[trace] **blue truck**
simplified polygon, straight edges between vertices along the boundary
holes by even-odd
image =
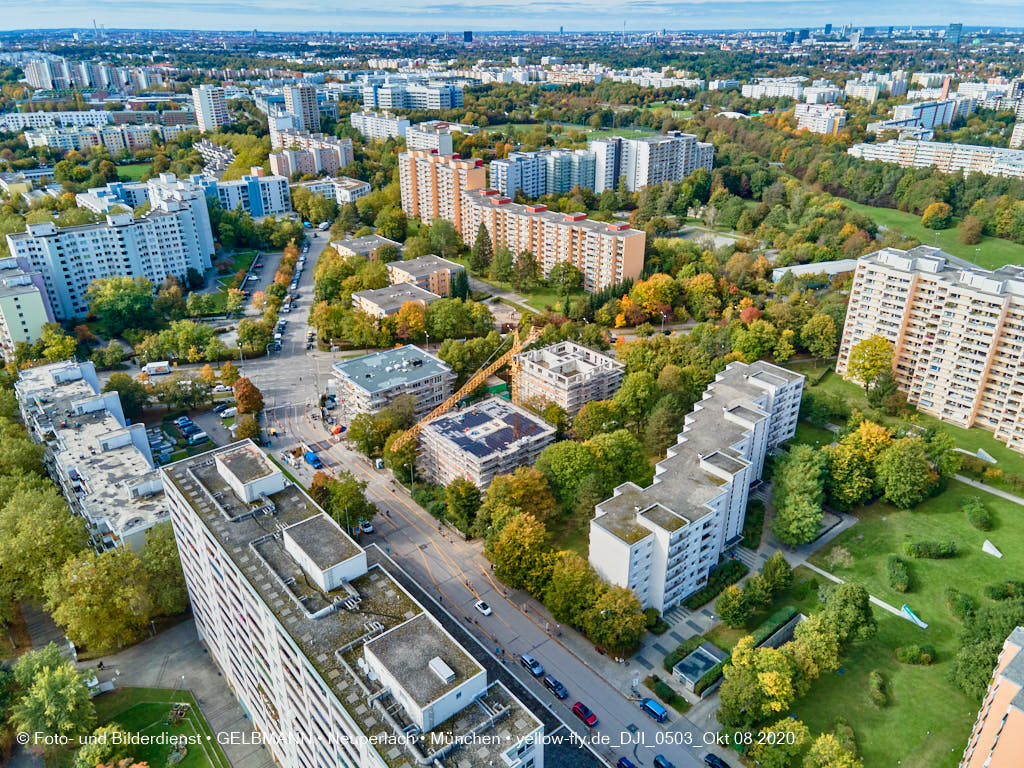
[[[323,465],[316,452],[311,450],[307,450],[304,455],[305,462],[315,469],[321,469]]]

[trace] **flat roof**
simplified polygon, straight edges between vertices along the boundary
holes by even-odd
[[[361,551],[360,547],[325,513],[308,518],[284,530],[313,561],[320,569],[325,570],[347,560]]]
[[[336,374],[371,394],[383,392],[435,377],[454,375],[451,368],[438,358],[414,345],[405,345],[400,347],[384,350],[333,364],[332,368]]]
[[[343,248],[358,255],[366,255],[383,245],[391,244],[402,250],[402,244],[376,234],[369,234],[361,237],[332,242],[330,245],[336,248]]]
[[[545,347],[524,352],[518,356],[524,373],[535,367],[546,370],[561,378],[568,380],[588,379],[614,372],[622,372],[625,368],[624,364],[607,355],[571,341],[563,341]]]
[[[229,449],[217,455],[220,460],[234,476],[244,483],[248,483],[271,474],[275,470],[262,452],[257,449],[251,449],[248,445],[244,444]]]
[[[516,450],[522,443],[554,434],[555,428],[538,416],[499,397],[493,397],[459,411],[443,415],[430,422],[423,428],[477,459],[484,459],[496,453]]]
[[[450,261],[433,254],[428,254],[414,259],[389,262],[389,268],[400,269],[416,277],[426,277],[436,272],[444,270],[455,271],[461,271],[465,268],[459,263]]]
[[[418,301],[428,304],[442,297],[408,282],[404,282],[377,289],[359,291],[352,294],[353,298],[358,297],[375,305],[388,314],[398,311],[406,301]]]
[[[545,207],[538,204],[528,205],[519,204],[509,201],[500,203],[496,201],[508,199],[497,194],[494,190],[486,189],[463,190],[462,194],[473,198],[474,202],[480,205],[491,205],[501,208],[512,209],[517,215],[539,218],[546,221],[562,225],[569,225],[583,228],[598,234],[619,237],[643,235],[642,231],[626,227],[617,229],[623,223],[619,222],[606,222],[583,218],[576,220],[569,218],[576,214],[570,214],[548,210],[536,210]]]

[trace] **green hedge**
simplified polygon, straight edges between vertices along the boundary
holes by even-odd
[[[751,499],[748,503],[742,531],[743,539],[741,543],[744,547],[755,550],[759,548],[761,543],[765,513],[765,504],[759,499]]]
[[[945,541],[927,541],[909,542],[905,543],[903,548],[906,556],[919,559],[947,559],[956,557],[958,550],[956,542],[952,540]]]
[[[889,698],[887,690],[886,682],[882,674],[877,670],[873,670],[869,673],[868,680],[869,695],[872,701],[878,708],[883,708],[887,706],[889,702]]]
[[[724,666],[731,660],[731,656],[717,664],[701,677],[694,686],[694,693],[699,696],[718,680],[723,674]]]
[[[972,496],[963,500],[961,504],[961,508],[966,514],[969,524],[978,530],[987,531],[991,530],[993,526],[993,522],[991,514],[984,505],[980,497],[976,496]]]
[[[756,628],[751,633],[755,646],[759,646],[764,642],[782,626],[791,619],[798,613],[797,609],[791,605],[786,605],[775,611]]]
[[[688,712],[691,706],[687,700],[675,692],[668,684],[663,681],[656,675],[651,675],[644,679],[644,685],[666,704],[682,714]]]
[[[977,602],[974,597],[952,587],[947,587],[944,591],[944,595],[951,613],[957,618],[962,620],[975,614],[977,607]]]
[[[678,645],[675,649],[665,656],[663,664],[666,671],[671,672],[676,664],[699,647],[704,640],[703,636],[696,635],[687,639]]]
[[[683,601],[683,605],[690,610],[697,610],[714,599],[727,587],[743,578],[749,571],[748,565],[739,560],[730,559],[718,565],[710,571],[707,584],[702,588]]]
[[[910,574],[907,565],[902,559],[895,555],[889,555],[887,562],[887,573],[889,586],[897,592],[904,593],[910,591]]]
[[[905,664],[918,665],[929,665],[933,663],[936,657],[935,647],[929,644],[916,645],[918,644],[913,644],[907,646],[896,648],[895,655],[898,661]]]

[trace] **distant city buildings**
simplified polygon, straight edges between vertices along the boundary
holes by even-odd
[[[624,365],[613,358],[577,343],[566,341],[519,354],[513,367],[512,393],[515,402],[526,404],[537,402],[553,403],[561,408],[571,417],[589,401],[610,399],[620,387],[624,376]]]
[[[707,583],[708,573],[725,551],[737,545],[741,539],[750,485],[760,479],[766,455],[795,434],[804,376],[762,361],[749,365],[733,361],[718,375],[687,417],[679,441],[657,465],[653,484],[644,489],[630,482],[616,487],[612,497],[598,504],[590,526],[589,560],[604,581],[631,589],[643,605],[665,612]]]
[[[850,155],[867,160],[898,164],[902,167],[933,167],[947,173],[962,173],[966,175],[976,172],[994,176],[1024,177],[1024,150],[969,144],[911,140],[892,140],[881,143],[862,143],[851,146],[847,151]]]
[[[506,159],[492,160],[488,167],[490,186],[506,196],[513,197],[520,191],[528,198],[535,198],[550,194],[565,194],[576,188],[593,190],[595,185],[596,153],[589,150],[552,149],[533,152],[511,152]]]
[[[206,84],[192,88],[193,105],[199,129],[204,132],[214,132],[231,121],[227,108],[225,92],[224,87]]]
[[[444,110],[463,106],[463,86],[443,83],[417,84],[413,83],[386,83],[381,85],[369,84],[364,87],[362,93],[364,107],[368,110],[382,109],[387,110],[401,109],[406,110]]]
[[[905,127],[922,128],[933,128],[951,123],[958,117],[965,117],[975,110],[975,102],[969,98],[954,97],[928,101],[924,101],[894,106],[892,119],[868,123],[867,128],[868,132],[877,134],[889,130],[898,130]]]
[[[84,110],[82,111],[61,111],[11,112],[0,115],[0,131],[16,132],[25,130],[55,127],[60,128],[69,128],[89,126],[103,126],[113,123],[112,111],[106,110]]]
[[[499,397],[493,397],[476,404],[435,418],[422,428],[417,466],[433,483],[446,486],[455,479],[464,478],[484,491],[496,476],[513,472],[517,467],[533,465],[542,450],[554,441],[555,428],[525,408],[512,404]]]
[[[830,103],[824,104],[816,104],[803,103],[795,105],[796,130],[807,130],[814,133],[825,134],[835,134],[842,130],[846,122],[846,111]]]
[[[1010,634],[1004,643],[967,746],[959,768],[1012,768],[1019,763],[1024,736],[1024,656],[1021,652],[1024,647],[1024,627],[1017,627]]]
[[[1006,266],[990,272],[934,248],[924,245],[905,251],[889,247],[860,258],[854,279],[835,371],[847,377],[851,352],[858,343],[872,336],[880,336],[893,344],[892,372],[898,386],[918,410],[961,427],[982,427],[1013,449],[1024,452],[1024,378],[1020,375],[1024,362],[1024,267]]]
[[[384,140],[388,138],[404,137],[411,123],[408,119],[399,117],[386,112],[362,111],[364,112],[353,112],[350,117],[350,122],[353,128],[366,138],[373,140]]]
[[[346,413],[352,415],[363,413],[374,414],[392,404],[401,395],[411,395],[416,399],[415,418],[422,418],[452,394],[456,377],[450,367],[435,356],[412,344],[372,353],[333,364],[332,369],[337,391]]]
[[[63,151],[76,150],[87,153],[90,147],[102,146],[115,155],[125,151],[132,152],[153,147],[153,135],[156,134],[162,142],[172,141],[182,132],[196,129],[197,125],[187,124],[159,125],[155,124],[121,124],[94,126],[86,125],[65,128],[51,127],[25,131],[24,137],[29,147],[43,147]]]
[[[22,370],[14,387],[23,420],[33,440],[46,446],[48,470],[67,500],[70,510],[84,519],[93,546],[99,551],[118,547],[143,548],[148,530],[158,523],[169,521],[169,511],[164,497],[162,480],[156,470],[145,426],[141,423],[127,424],[117,392],[103,392],[92,362],[61,362]]]
[[[798,100],[803,97],[803,82],[807,79],[801,76],[779,78],[759,78],[755,83],[743,85],[741,91],[742,97],[758,99],[767,98],[788,97]]]

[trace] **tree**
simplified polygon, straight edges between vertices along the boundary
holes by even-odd
[[[968,215],[962,221],[959,226],[960,232],[959,239],[962,244],[969,245],[975,245],[980,243],[983,232],[983,224],[979,219],[972,215]]]
[[[573,431],[578,439],[587,440],[600,433],[614,431],[621,425],[622,415],[618,404],[612,400],[593,400],[583,405],[573,419]]]
[[[55,668],[69,662],[62,655],[60,648],[52,641],[41,649],[28,651],[16,660],[13,666],[14,679],[18,687],[25,690],[31,687],[38,674],[45,668]]]
[[[581,481],[590,474],[598,472],[598,463],[592,451],[586,445],[570,440],[563,440],[550,445],[541,452],[534,465],[545,477],[556,497],[564,509],[569,509],[574,500]]]
[[[910,509],[925,499],[937,481],[937,475],[932,468],[927,453],[927,446],[924,440],[918,437],[907,437],[895,441],[881,453],[875,464],[876,478],[887,500],[899,509]]]
[[[515,268],[512,277],[512,285],[517,289],[531,290],[536,287],[540,276],[540,267],[535,255],[529,250],[521,251],[515,261]]]
[[[620,429],[613,432],[596,435],[584,444],[593,454],[596,464],[596,469],[606,493],[610,494],[613,488],[625,482],[632,482],[641,487],[645,487],[653,481],[654,469],[646,457],[642,444],[632,433],[624,429]]]
[[[89,287],[86,295],[90,302],[90,311],[97,315],[111,334],[119,334],[127,329],[141,329],[153,327],[154,318],[153,305],[154,299],[152,282],[142,277],[134,278],[119,276],[96,279]]]
[[[453,298],[461,299],[465,301],[470,299],[471,291],[468,277],[465,269],[460,269],[454,275],[450,292]]]
[[[837,343],[837,337],[835,320],[828,314],[816,313],[800,328],[800,337],[803,344],[814,356],[825,358],[831,357],[835,351]]]
[[[842,746],[832,733],[820,734],[811,745],[803,763],[804,768],[863,768],[863,762],[853,753]]]
[[[524,588],[534,595],[542,594],[549,577],[550,563],[546,547],[547,532],[545,526],[530,513],[519,513],[509,520],[489,547],[489,556],[495,566],[495,572],[499,579],[514,589]]]
[[[881,373],[892,370],[893,344],[886,339],[878,335],[872,335],[854,345],[851,350],[847,368],[849,376],[862,384],[867,392]]]
[[[259,389],[246,377],[241,377],[235,381],[233,386],[238,412],[240,414],[252,413],[255,414],[262,410],[264,406],[263,396]]]
[[[815,538],[823,516],[821,505],[823,498],[826,467],[826,457],[808,445],[797,445],[792,448],[787,456],[777,464],[774,479],[775,486],[774,499],[777,512],[772,522],[772,530],[783,543],[797,545],[809,542]]]
[[[118,393],[123,411],[125,416],[132,419],[138,419],[142,414],[144,408],[149,404],[150,392],[146,386],[125,373],[116,372],[111,374],[102,391],[107,392],[114,391]]]
[[[568,261],[562,261],[554,265],[549,272],[548,277],[549,284],[559,290],[567,302],[570,294],[581,289],[584,284],[584,276],[581,270]]]
[[[78,344],[75,338],[65,333],[58,323],[45,323],[42,328],[40,342],[43,348],[43,355],[48,361],[55,362],[74,358],[77,350]]]
[[[659,396],[655,377],[649,371],[635,371],[626,375],[620,388],[613,397],[614,402],[620,407],[622,411],[632,422],[642,424],[653,407]]]
[[[826,483],[826,491],[830,504],[837,509],[846,511],[866,503],[871,496],[874,486],[874,469],[872,463],[865,460],[857,449],[844,439],[840,444],[823,448],[828,461],[828,471]]]
[[[73,743],[91,732],[96,720],[95,710],[89,692],[82,675],[67,661],[55,666],[47,666],[38,670],[11,714],[11,724],[19,731],[29,734],[66,738]],[[43,751],[57,751],[64,747],[43,747]]]
[[[454,524],[459,530],[468,531],[472,526],[481,503],[481,496],[478,488],[471,482],[463,478],[456,478],[445,488],[446,512],[446,518]]]
[[[646,620],[640,603],[633,591],[625,587],[613,585],[606,588],[596,599],[593,605],[584,615],[584,630],[590,640],[599,646],[613,652],[623,652],[633,649],[639,644],[646,632]]]
[[[719,616],[728,626],[736,628],[743,627],[751,616],[751,606],[746,599],[743,588],[734,584],[727,587],[718,598],[715,603],[715,609]]]
[[[170,522],[162,522],[147,530],[146,538],[140,557],[146,574],[153,616],[168,616],[182,613],[188,608],[189,602],[186,584],[181,567],[179,553],[175,542],[173,530]]]
[[[503,246],[498,248],[494,255],[491,265],[491,277],[496,280],[502,282],[510,282],[513,278],[515,263],[514,257],[511,251],[507,248]]]
[[[221,383],[227,386],[233,386],[240,376],[237,367],[229,360],[223,363],[220,370],[220,377]]]
[[[480,222],[474,243],[472,247],[469,260],[471,268],[479,274],[485,274],[488,270],[491,264],[493,253],[492,244],[489,233],[483,222]]]
[[[478,513],[474,533],[483,536],[487,536],[487,527],[493,523],[494,511],[501,506],[529,511],[541,523],[545,525],[555,519],[558,505],[547,478],[535,467],[521,466],[513,474],[496,476],[492,481],[486,492],[483,503]]]
[[[255,414],[243,414],[239,419],[236,425],[234,436],[236,440],[250,439],[259,442],[261,437],[261,431],[259,423]]]
[[[328,510],[336,520],[343,528],[349,526],[354,529],[362,522],[371,520],[376,515],[377,509],[365,496],[366,483],[358,480],[349,471],[340,471],[337,479],[330,485],[330,501]]]
[[[922,215],[921,222],[924,227],[934,230],[940,230],[949,228],[953,223],[953,211],[951,206],[944,202],[934,202],[927,207]]]
[[[762,737],[755,740],[754,744],[748,752],[754,763],[761,768],[791,768],[795,762],[808,748],[811,742],[810,730],[802,721],[791,718],[786,718],[761,730]]]
[[[136,640],[149,621],[151,610],[147,575],[139,557],[133,550],[120,548],[101,553],[84,552],[68,560],[61,569],[46,580],[45,587],[47,606],[56,621],[64,627],[72,641],[96,654],[108,653]]]
[[[544,603],[556,621],[578,628],[582,625],[583,618],[592,607],[597,598],[601,583],[592,566],[576,552],[565,550],[557,553],[553,559],[550,578],[544,596]]]
[[[793,577],[792,569],[782,552],[776,551],[765,562],[760,571],[760,578],[771,595],[776,595],[791,585]]]
[[[243,312],[245,297],[243,291],[236,289],[229,289],[227,293],[225,308],[226,313],[230,316],[240,314]]]
[[[797,546],[812,541],[817,537],[823,516],[821,507],[815,505],[805,498],[801,497],[785,507],[778,510],[772,522],[772,530],[782,543]]]
[[[113,724],[98,727],[91,735],[86,743],[77,750],[71,768],[95,768],[100,765],[116,763],[129,757],[127,750],[129,742],[127,733],[114,722]]]
[[[436,219],[429,228],[428,239],[431,247],[435,253],[445,258],[450,259],[457,255],[461,246],[461,239],[453,224],[445,219]]]
[[[845,582],[831,587],[825,600],[824,613],[836,629],[841,642],[871,639],[877,632],[877,622],[871,609],[870,596],[864,586],[857,583]]]

